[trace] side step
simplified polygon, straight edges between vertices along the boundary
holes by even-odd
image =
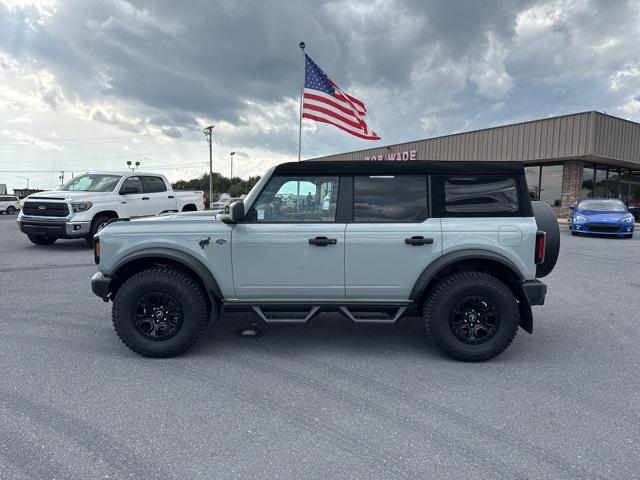
[[[394,323],[400,318],[407,308],[406,306],[385,308],[381,307],[364,307],[353,306],[349,307],[345,306],[339,306],[340,309],[346,317],[356,323],[365,323],[388,324]]]
[[[314,306],[309,309],[301,310],[284,311],[272,309],[263,309],[263,307],[257,306],[253,306],[252,308],[259,317],[266,323],[305,323],[311,319],[319,310],[320,306]]]
[[[385,324],[390,324],[394,323],[404,314],[408,307],[391,305],[387,306],[361,305],[352,305],[348,306],[341,306],[323,307],[323,310],[329,311],[340,312],[347,318],[356,323]],[[264,306],[253,305],[251,307],[261,320],[268,323],[302,324],[307,322],[321,311],[321,306],[301,306],[293,307]]]

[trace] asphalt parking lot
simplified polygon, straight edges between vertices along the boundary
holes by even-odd
[[[115,336],[110,321],[110,306],[91,294],[89,281],[96,268],[84,241],[60,241],[50,247],[36,247],[17,231],[15,217],[0,217],[0,479],[87,479],[100,478],[179,479],[310,478],[345,479],[419,478],[474,479],[640,479],[640,236],[630,240],[572,237],[563,225],[560,263],[548,278],[547,305],[535,308],[535,333],[531,336],[521,331],[505,355],[485,364],[464,364],[447,359],[425,338],[419,318],[407,318],[393,326],[357,326],[337,316],[322,315],[307,325],[269,327],[260,338],[239,337],[233,333],[253,319],[232,314],[211,328],[190,353],[176,359],[150,360],[131,353]]]

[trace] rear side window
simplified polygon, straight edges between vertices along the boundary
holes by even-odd
[[[164,181],[161,177],[151,176],[143,176],[142,178],[144,186],[145,193],[152,193],[163,192],[167,191],[167,189]]]
[[[354,176],[354,222],[374,222],[381,223],[398,222],[411,223],[420,222],[426,219],[428,214],[427,195],[427,180],[426,175],[386,175],[382,176]]]
[[[510,177],[486,176],[452,176],[444,178],[444,209],[446,213],[463,215],[468,214],[506,214],[515,213],[520,210],[517,185],[515,179]]]

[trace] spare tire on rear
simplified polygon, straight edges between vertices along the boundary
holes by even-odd
[[[543,277],[549,274],[555,266],[559,254],[560,246],[560,235],[558,223],[556,215],[553,209],[546,203],[542,201],[532,201],[531,203],[537,225],[538,230],[546,232],[545,258],[543,262],[537,265],[536,273],[536,277]]]

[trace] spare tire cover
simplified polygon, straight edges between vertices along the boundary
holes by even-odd
[[[553,270],[558,258],[560,247],[560,233],[556,215],[552,208],[546,203],[542,201],[532,201],[531,203],[537,225],[538,230],[546,232],[545,258],[543,263],[537,265],[536,273],[536,277],[543,277],[547,275]]]

